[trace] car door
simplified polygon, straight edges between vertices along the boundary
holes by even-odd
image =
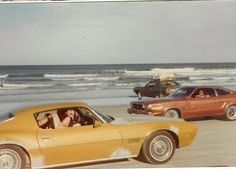
[[[97,120],[101,124],[95,127],[93,125],[89,125],[77,127],[71,127],[52,129],[43,129],[39,128],[37,134],[39,144],[44,161],[45,165],[53,165],[65,163],[73,163],[83,161],[94,161],[92,160],[111,158],[113,153],[117,148],[121,146],[121,136],[119,130],[115,127],[107,123],[103,123]]]
[[[213,88],[198,88],[188,100],[187,113],[186,113],[188,117],[194,117],[205,116],[212,115],[214,111],[215,96],[215,92]],[[200,90],[204,91],[205,93],[205,97],[195,97]]]
[[[153,82],[148,83],[144,88],[143,87],[142,94],[143,96],[147,96],[151,97],[155,96],[155,83]]]

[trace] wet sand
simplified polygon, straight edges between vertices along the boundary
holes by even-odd
[[[235,149],[236,145],[236,133],[235,135],[236,127],[236,121],[231,122],[225,121],[219,118],[205,118],[203,119],[197,119],[190,121],[196,124],[198,128],[198,132],[196,137],[193,143],[189,146],[181,149],[177,149],[172,159],[167,163],[160,165],[153,165],[142,162],[132,158],[121,160],[110,161],[91,164],[76,165],[72,166],[67,166],[67,168],[74,169],[80,168],[84,169],[88,169],[117,168],[149,168],[172,167],[217,167],[236,166],[236,153]],[[124,105],[122,106],[100,106],[94,107],[98,110],[104,113],[117,117],[125,114],[127,109],[128,105]]]

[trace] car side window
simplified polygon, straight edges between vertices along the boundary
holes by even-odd
[[[45,129],[52,129],[56,128],[56,123],[55,119],[56,115],[58,119],[59,120],[58,114],[57,116],[57,110],[49,110],[51,111],[46,111],[37,113],[34,115],[38,125],[39,125],[40,128]],[[58,120],[58,124],[59,122]]]
[[[155,83],[151,83],[147,84],[147,87],[153,87],[157,84]]]
[[[215,92],[213,88],[201,88],[197,89],[193,94],[192,97],[195,98],[202,98],[213,97],[217,96],[215,94]]]
[[[90,110],[84,107],[78,107],[77,110],[78,108],[78,112],[80,112],[80,116],[81,114],[82,119],[81,121],[82,125],[93,125],[95,119],[95,121],[100,121]]]
[[[230,92],[222,89],[216,89],[216,91],[219,97],[220,96],[231,94]]]
[[[89,110],[85,108],[79,107],[81,108],[75,107],[71,107],[66,108],[63,108],[55,110],[50,110],[42,112],[37,113],[35,114],[35,118],[39,127],[43,129],[53,129],[71,127],[79,127],[89,125],[93,125],[95,119],[92,112]]]

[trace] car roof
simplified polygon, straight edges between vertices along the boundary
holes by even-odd
[[[198,85],[200,86],[195,85],[193,86],[183,86],[179,88],[216,88],[226,90],[232,92],[236,92],[234,90],[226,88],[221,86],[217,86],[203,85]]]
[[[193,85],[191,86],[183,86],[180,88],[184,87],[195,88],[220,88],[229,90],[231,90],[224,87],[220,86],[216,86],[204,85]]]
[[[88,106],[86,103],[80,102],[60,102],[58,103],[50,103],[38,104],[40,103],[36,104],[29,104],[26,106],[15,108],[16,109],[11,112],[14,112],[16,116],[17,116],[23,113],[25,115],[26,115],[25,113],[29,114],[33,114],[39,112],[61,108],[72,107],[83,106],[87,107]]]

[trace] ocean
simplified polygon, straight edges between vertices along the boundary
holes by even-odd
[[[109,89],[115,90],[118,89],[128,89],[132,90],[133,87],[145,85],[150,79],[161,74],[175,74],[178,82],[182,85],[218,85],[233,89],[236,89],[236,63],[189,63],[187,64],[128,64],[106,65],[48,65],[26,66],[0,66],[0,78],[2,82],[0,89],[0,95],[6,95],[28,93],[53,92],[72,91],[104,90]]]
[[[31,104],[35,104],[55,102],[81,101],[93,106],[100,106],[123,105],[129,106],[130,102],[138,99],[133,91],[133,87],[146,84],[151,78],[164,74],[175,74],[177,80],[182,86],[189,85],[218,85],[235,90],[236,90],[236,63],[189,63],[187,64],[130,64],[108,65],[64,65],[18,66],[0,66],[0,78],[2,82],[0,89],[0,111],[5,111],[11,108],[22,106],[27,106]]]

